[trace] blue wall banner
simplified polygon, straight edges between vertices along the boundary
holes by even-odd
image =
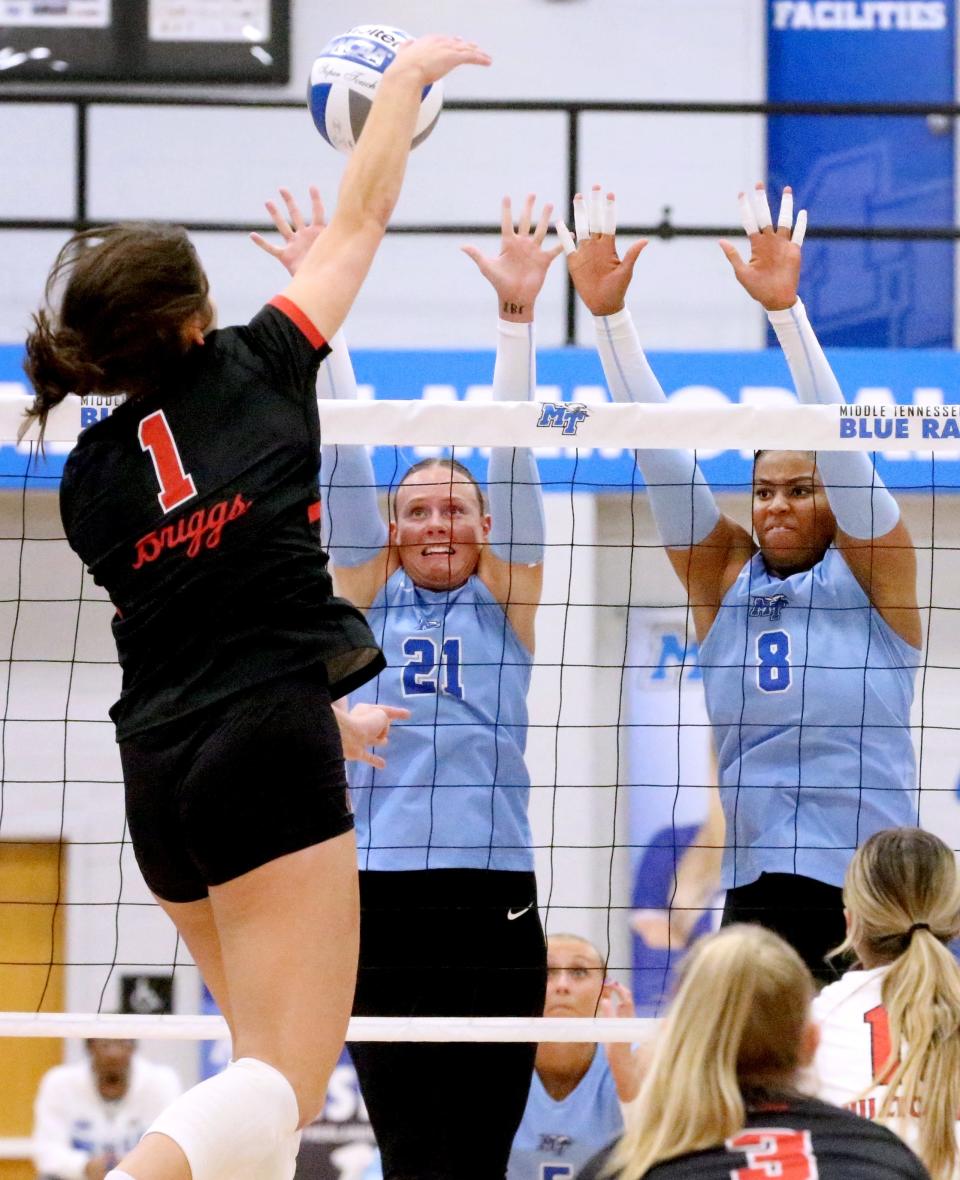
[[[712,407],[740,404],[793,406],[795,402],[789,372],[779,349],[746,352],[652,353],[650,360],[673,404]],[[490,400],[493,351],[357,351],[353,357],[363,399],[420,399],[433,403]],[[960,402],[960,355],[948,350],[870,350],[838,349],[829,356],[848,399],[876,407],[888,404],[931,406]],[[629,450],[594,450],[555,445],[537,450],[541,478],[547,492],[594,491],[629,494],[643,485]],[[598,358],[592,349],[543,349],[538,355],[538,397],[541,401],[593,404],[609,401]],[[906,450],[880,454],[877,469],[893,489],[960,491],[960,456],[942,455],[933,463],[929,452]],[[703,470],[715,488],[747,489],[751,478],[751,452],[700,452]],[[374,453],[377,481],[385,486],[396,482],[410,463],[424,456],[422,449],[381,447]],[[22,372],[22,347],[0,345],[0,394],[27,393]],[[20,487],[27,478],[28,455],[0,442],[0,486]],[[65,456],[50,447],[46,460],[34,463],[28,477],[33,488],[56,490]],[[478,448],[466,452],[459,447],[456,454],[483,479],[487,457]],[[88,426],[110,411],[95,397],[81,411],[81,420]]]
[[[949,227],[954,223],[954,131],[952,121],[941,117],[779,116],[768,119],[768,176],[776,203],[783,184],[794,185],[797,209],[807,207],[811,225]],[[874,0],[768,0],[768,100],[779,102],[879,103],[921,102],[949,104],[955,102],[953,0],[905,0],[889,4]],[[934,347],[953,345],[954,247],[951,242],[846,240],[807,240],[801,292],[824,345]]]
[[[623,707],[628,726],[627,750],[630,843],[632,847],[630,918],[632,953],[632,989],[638,1016],[661,1016],[665,997],[669,996],[678,966],[691,942],[719,924],[720,847],[724,841],[713,751],[697,647],[687,610],[643,607],[628,612],[628,675],[624,682]]]

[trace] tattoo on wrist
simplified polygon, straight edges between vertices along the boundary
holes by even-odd
[[[512,302],[508,300],[504,300],[502,306],[502,312],[505,314],[519,315],[524,313],[525,309],[525,305]]]

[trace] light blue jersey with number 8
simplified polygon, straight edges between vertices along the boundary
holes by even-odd
[[[840,886],[853,850],[876,830],[917,823],[915,756],[909,726],[914,680],[922,654],[899,637],[872,607],[839,551],[831,547],[815,567],[782,579],[770,575],[759,552],[746,564],[725,598],[700,652],[706,699],[718,752],[720,791],[727,824],[723,870],[724,888],[749,884],[765,871],[798,874]]]
[[[517,637],[504,611],[483,582],[475,576],[452,591],[430,591],[414,585],[401,568],[389,580],[367,613],[368,622],[387,659],[387,669],[351,696],[351,704],[362,701],[402,706],[411,711],[410,721],[393,723],[384,755],[388,765],[382,772],[362,763],[347,764],[356,821],[360,868],[385,871],[459,867],[529,872],[534,867],[528,816],[529,777],[524,760],[527,726],[526,700],[533,658]]]

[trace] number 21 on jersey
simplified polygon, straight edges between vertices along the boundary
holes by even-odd
[[[443,693],[462,700],[464,695],[461,677],[461,637],[445,637],[440,644],[425,636],[410,636],[403,641],[402,651],[407,660],[402,671],[402,685],[404,696],[410,696]]]
[[[193,477],[185,472],[177,447],[163,410],[158,410],[148,415],[140,422],[138,434],[141,449],[150,454],[159,486],[158,499],[165,514],[185,503],[197,495]]]

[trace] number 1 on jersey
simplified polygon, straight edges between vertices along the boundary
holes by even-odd
[[[197,492],[192,476],[185,472],[175,441],[163,411],[159,410],[150,414],[140,422],[138,434],[141,449],[149,452],[160,488],[158,499],[164,512],[168,513],[196,496]]]

